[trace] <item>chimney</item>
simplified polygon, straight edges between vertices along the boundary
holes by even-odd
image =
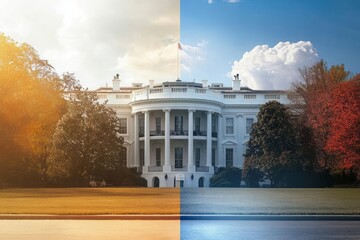
[[[203,88],[207,88],[208,86],[208,80],[202,80],[202,86]]]
[[[154,80],[149,80],[149,88],[153,88],[154,86]]]
[[[116,74],[113,79],[112,81],[113,83],[113,91],[119,91],[120,89],[120,84],[121,80],[119,78],[119,74]]]
[[[232,90],[235,91],[240,91],[240,86],[241,80],[239,78],[239,74],[235,74],[237,75],[234,75],[234,78],[232,82]]]

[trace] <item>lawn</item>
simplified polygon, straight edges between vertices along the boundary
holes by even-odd
[[[245,188],[237,189],[226,189],[215,188],[211,189],[181,189],[181,214],[258,214],[262,215],[275,214],[285,215],[296,214],[303,214],[307,215],[318,214],[344,215],[349,214],[360,215],[360,188],[342,188],[304,189],[268,189],[264,188],[258,189],[249,189]]]
[[[62,215],[69,214],[165,214],[179,214],[180,210],[180,198],[179,189],[173,188],[162,189],[140,188],[38,188],[34,189],[0,189],[0,214],[58,214]]]
[[[205,189],[177,188],[40,188],[38,189],[0,189],[0,214],[77,214],[81,215],[90,214],[215,214],[355,214],[360,215],[360,189],[250,189],[243,188],[237,189],[230,189],[210,188]]]

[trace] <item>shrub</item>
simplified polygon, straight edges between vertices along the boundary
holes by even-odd
[[[233,168],[219,168],[219,169],[215,175],[210,179],[210,187],[240,187],[242,171],[241,169],[232,167]]]

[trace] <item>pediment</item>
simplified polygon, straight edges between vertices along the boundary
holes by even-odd
[[[223,142],[222,141],[222,145],[237,145],[237,142],[233,140],[227,140]]]

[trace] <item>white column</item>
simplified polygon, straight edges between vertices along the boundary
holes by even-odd
[[[170,156],[170,111],[171,110],[167,109],[165,111],[164,109],[165,115],[165,163],[163,169],[164,172],[169,172],[171,171]]]
[[[150,136],[149,115],[149,111],[145,111],[144,116],[144,122],[145,120],[144,129],[144,166],[146,167],[150,166]]]
[[[190,109],[188,112],[188,171],[191,172],[195,171],[195,168],[193,158],[193,122],[194,122],[193,118],[193,114],[194,110]]]
[[[134,165],[135,167],[139,167],[140,166],[139,157],[139,125],[138,114],[136,113],[134,113]]]
[[[212,121],[211,117],[212,113],[211,112],[207,112],[207,156],[206,154],[207,158],[206,166],[210,167],[211,166],[211,162],[212,146],[212,130],[211,125]]]
[[[218,167],[225,167],[223,156],[222,142],[223,138],[223,125],[222,121],[223,119],[220,113],[218,116],[218,126],[217,143],[217,149],[218,163]]]

